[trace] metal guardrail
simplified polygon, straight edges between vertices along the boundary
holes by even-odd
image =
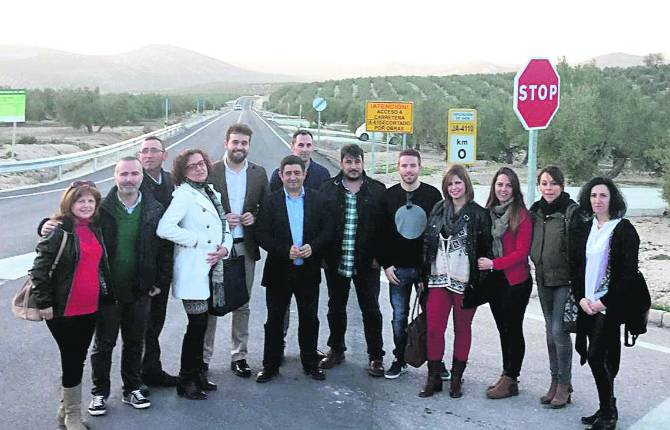
[[[92,172],[106,167],[115,163],[122,157],[122,154],[130,154],[136,152],[135,147],[141,144],[147,136],[156,136],[162,138],[169,138],[181,132],[186,128],[195,126],[211,118],[217,114],[200,117],[188,124],[180,123],[130,139],[111,145],[90,150],[74,153],[45,158],[26,160],[4,162],[0,163],[0,173],[13,173],[53,168],[57,169],[57,179],[61,181],[63,174],[63,167],[70,164],[92,162]]]

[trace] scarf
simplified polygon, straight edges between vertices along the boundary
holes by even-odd
[[[492,225],[491,232],[493,240],[492,245],[494,258],[499,258],[503,256],[503,252],[502,237],[509,227],[509,221],[511,214],[511,205],[513,202],[513,198],[510,198],[509,200],[502,204],[490,208],[490,214],[492,221]]]
[[[542,197],[539,202],[540,207],[542,214],[546,216],[552,214],[556,212],[565,213],[567,208],[570,204],[570,196],[567,192],[562,192],[553,202],[549,203]]]
[[[464,205],[458,213],[455,213],[455,209],[453,204],[450,199],[445,199],[445,208],[443,220],[443,228],[446,236],[453,236],[459,233],[463,228],[469,219],[468,210],[466,210],[468,204]]]
[[[212,295],[213,303],[214,307],[221,307],[225,305],[224,286],[224,264],[222,258],[210,269],[210,284],[211,290],[217,293]],[[219,200],[210,186],[205,182],[196,182],[185,178],[185,182],[194,188],[203,193],[210,199],[216,210],[223,226],[221,243],[224,243],[226,231],[226,223],[225,212]]]

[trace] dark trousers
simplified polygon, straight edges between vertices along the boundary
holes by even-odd
[[[203,361],[203,353],[205,333],[207,329],[209,313],[207,312],[196,314],[187,314],[188,320],[187,330],[183,338],[181,354],[181,363],[180,375],[186,375],[198,371],[202,367]]]
[[[47,326],[56,342],[60,351],[62,374],[62,386],[66,388],[76,387],[81,383],[84,365],[89,346],[92,339],[95,327],[96,313],[86,315],[67,317],[59,317],[46,321]]]
[[[147,324],[147,328],[145,336],[145,344],[144,355],[142,363],[142,374],[149,375],[159,375],[162,371],[162,365],[160,359],[161,351],[159,341],[159,337],[164,325],[169,295],[169,288],[165,288],[157,295],[150,298],[150,316]]]
[[[110,393],[110,374],[113,350],[120,330],[123,343],[121,358],[121,373],[124,394],[139,389],[141,385],[140,375],[145,332],[150,310],[149,296],[145,296],[130,303],[121,303],[106,305],[101,305],[97,318],[94,344],[91,356],[93,387],[92,394],[108,397]]]
[[[496,294],[490,302],[490,306],[499,332],[502,353],[504,374],[512,378],[518,378],[522,365],[525,353],[525,342],[523,332],[523,319],[532,289],[532,282],[530,278],[522,283],[510,286],[502,271],[494,273],[491,281],[496,283],[495,290]]]
[[[265,326],[264,353],[263,364],[264,368],[277,369],[280,364],[282,350],[284,321],[287,307],[290,303],[291,297],[295,296],[297,305],[299,322],[298,333],[301,360],[304,370],[311,370],[318,366],[317,347],[319,324],[318,315],[319,283],[306,281],[303,267],[295,266],[288,269],[286,278],[266,288],[267,320]]]
[[[620,325],[601,313],[595,315],[587,318],[587,335],[589,344],[587,353],[588,363],[595,381],[599,399],[601,410],[611,408],[614,395],[614,380],[618,373],[619,369],[621,353],[620,332]]]
[[[328,305],[328,319],[330,331],[328,345],[334,352],[342,352],[346,351],[345,334],[347,326],[347,315],[346,311],[351,281],[353,280],[360,309],[362,314],[367,350],[370,360],[380,359],[384,356],[382,334],[382,317],[379,307],[378,299],[380,291],[380,269],[371,269],[360,270],[351,278],[346,278],[339,275],[336,270],[326,270],[329,300]]]
[[[406,330],[408,325],[409,307],[412,290],[420,281],[418,274],[418,270],[414,268],[399,267],[395,269],[395,275],[400,280],[400,285],[389,283],[389,293],[390,301],[393,311],[392,324],[394,344],[395,346],[393,353],[398,361],[404,364],[404,354],[407,338]]]

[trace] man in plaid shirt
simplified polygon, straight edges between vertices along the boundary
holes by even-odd
[[[326,198],[331,212],[334,216],[336,228],[335,241],[325,256],[329,299],[328,306],[328,320],[330,331],[328,342],[330,350],[320,364],[322,368],[329,369],[343,362],[345,358],[345,335],[347,323],[346,307],[352,280],[354,285],[362,314],[369,361],[367,370],[370,375],[377,377],[384,376],[382,328],[382,318],[378,301],[380,289],[380,268],[375,258],[377,253],[377,227],[381,213],[383,194],[386,188],[382,183],[367,176],[364,171],[364,154],[361,148],[356,144],[343,146],[341,150],[341,170],[339,174],[322,185],[320,189]]]

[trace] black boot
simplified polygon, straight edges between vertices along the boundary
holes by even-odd
[[[603,406],[602,404],[599,410],[599,415],[596,419],[591,427],[591,430],[615,430],[618,419],[615,415],[616,414],[614,406]]]
[[[196,372],[184,372],[180,371],[176,386],[177,394],[183,397],[194,400],[203,400],[207,399],[207,394],[198,387],[197,380],[198,377]]]
[[[205,391],[214,391],[218,388],[216,384],[208,380],[208,368],[209,368],[208,364],[203,362],[200,367],[199,371],[197,373],[197,377],[196,382],[200,390]]]
[[[581,423],[585,425],[593,425],[600,415],[600,409],[598,409],[594,414],[589,416],[581,417]],[[612,403],[614,412],[614,416],[617,421],[618,421],[618,410],[616,404],[616,399],[614,396],[612,399]]]
[[[428,397],[432,396],[436,392],[442,392],[441,365],[441,360],[429,360],[428,363],[428,373],[426,382],[423,390],[419,393],[419,397]]]

